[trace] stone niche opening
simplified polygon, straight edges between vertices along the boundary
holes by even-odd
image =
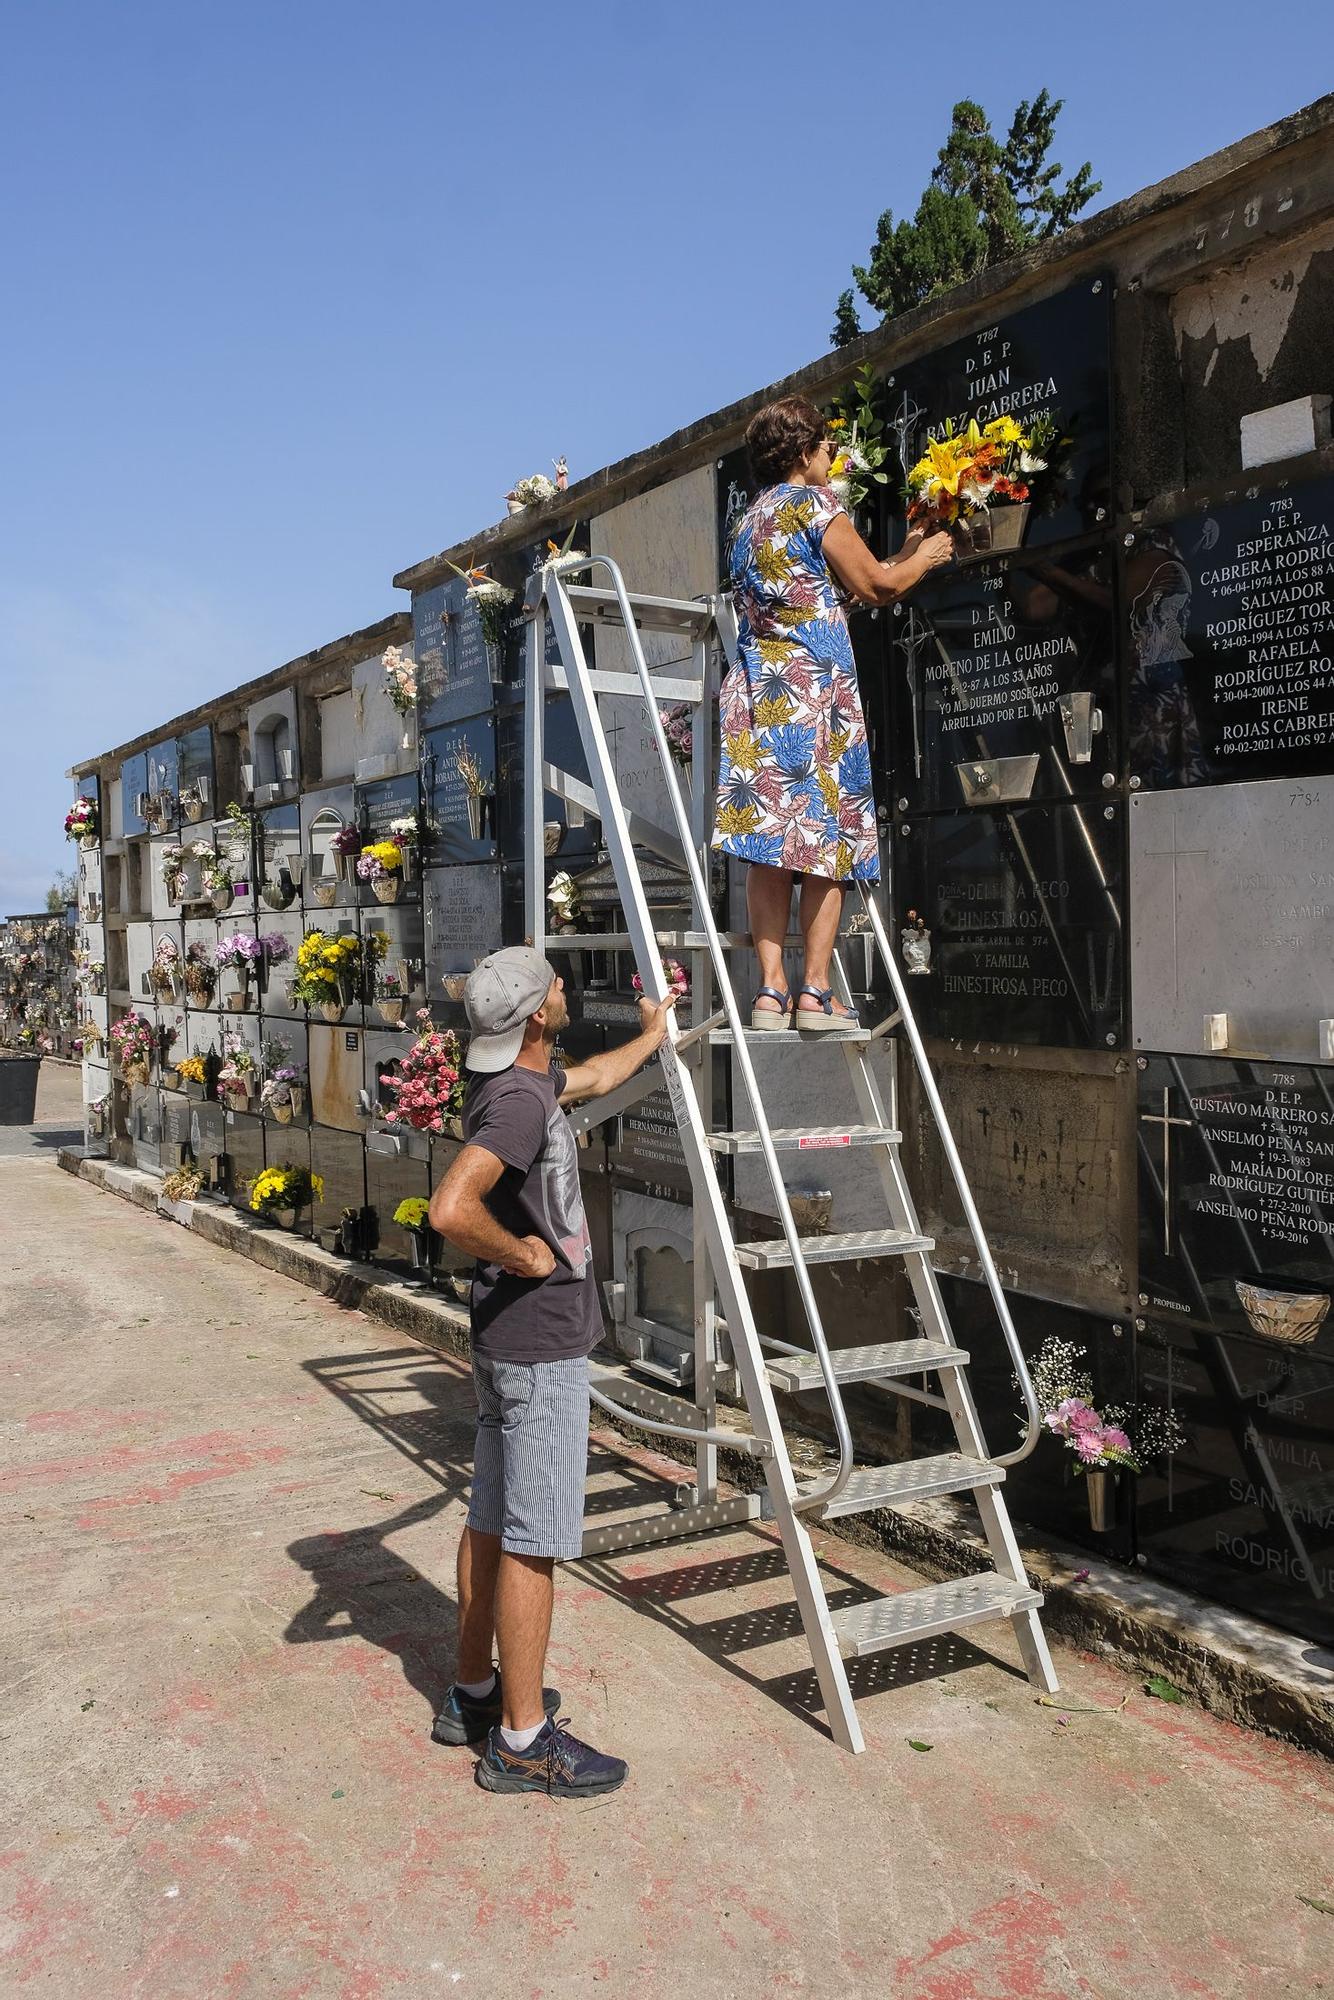
[[[257,803],[269,803],[294,793],[300,776],[296,698],[295,690],[287,687],[248,709],[247,730],[250,748],[250,787]]]
[[[612,1237],[613,1241],[615,1340],[618,1349],[642,1368],[680,1385],[691,1382],[694,1372],[694,1299],[692,1210],[685,1205],[623,1186],[613,1189]]]

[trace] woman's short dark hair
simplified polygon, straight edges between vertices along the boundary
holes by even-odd
[[[794,394],[768,404],[756,413],[746,431],[745,438],[753,479],[763,488],[781,481],[797,467],[827,433],[827,420],[808,398]]]

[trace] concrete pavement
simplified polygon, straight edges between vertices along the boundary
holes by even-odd
[[[574,1727],[633,1763],[624,1792],[577,1807],[493,1798],[474,1787],[470,1757],[429,1744],[429,1719],[452,1664],[453,1551],[466,1489],[472,1406],[467,1373],[373,1322],[62,1174],[44,1148],[0,1159],[4,1551],[0,1991],[153,2000],[472,1995],[894,1996],[894,2000],[1133,2000],[1324,1992],[1334,1933],[1330,1768],[1320,1760],[1144,1692],[1136,1679],[1059,1646],[1060,1706],[1039,1706],[1006,1639],[944,1640],[856,1669],[869,1753],[853,1761],[829,1745],[774,1539],[761,1528],[567,1568],[561,1579],[551,1667]],[[592,1460],[591,1506],[627,1508],[658,1491],[658,1461],[598,1444]],[[838,1602],[915,1582],[880,1554],[830,1540],[822,1545]]]

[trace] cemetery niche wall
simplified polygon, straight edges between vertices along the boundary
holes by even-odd
[[[903,605],[850,616],[870,737],[891,931],[1026,1352],[1054,1335],[1083,1344],[1101,1400],[1170,1404],[1187,1428],[1183,1449],[1120,1483],[1114,1527],[1094,1532],[1082,1486],[1051,1439],[1011,1479],[1019,1519],[1328,1641],[1334,1349],[1329,1192],[1334,1025],[1328,942],[1334,890],[1329,581],[1334,459],[1312,415],[1309,447],[1267,464],[1239,444],[1270,406],[1327,397],[1324,331],[1334,306],[1330,116],[1314,112],[887,327],[783,383],[827,405],[869,359],[890,447],[889,484],[861,514],[877,549],[904,536],[903,475],[948,420],[1051,417],[1061,444],[1008,548],[973,548]],[[399,574],[412,606],[77,768],[76,784],[100,805],[100,844],[79,852],[78,997],[90,1144],[162,1172],[193,1161],[208,1199],[241,1202],[266,1168],[304,1166],[325,1186],[294,1226],[404,1273],[424,1256],[446,1288],[457,1276],[406,1222],[459,1143],[391,1122],[392,1082],[418,1006],[457,1032],[466,974],[486,951],[524,936],[523,587],[552,540],[612,554],[635,590],[696,597],[718,587],[730,528],[754,496],[741,434],[768,389]],[[684,1379],[693,1351],[690,1194],[666,1098],[657,1094],[590,1135],[579,1157],[613,1342],[657,1379]],[[571,994],[571,1060],[630,1031],[635,998],[624,956],[582,949],[579,933],[619,919],[596,818],[548,791],[542,810],[551,952]],[[983,1425],[998,1450],[1013,1438],[1015,1399],[990,1309],[910,1066],[886,1047],[886,1078],[957,1334],[974,1356]],[[882,1266],[865,1265],[838,1295],[837,1339],[880,1339],[898,1309]],[[614,715],[613,758],[624,797],[660,817],[661,794],[634,702]],[[319,1000],[291,990],[301,943],[314,931],[352,944],[355,966]],[[515,595],[503,640],[489,645],[459,572],[478,560]],[[813,1216],[860,1227],[863,1185],[830,1172],[807,1190]],[[544,706],[549,761],[583,773],[567,699]],[[391,644],[416,660],[418,701],[400,713],[380,662]],[[386,881],[356,859],[410,826],[417,836]],[[146,1078],[109,1040],[132,1015],[147,1023]],[[848,969],[869,1007],[884,997],[871,955],[851,939]],[[674,924],[680,877],[654,866],[649,899]],[[737,1209],[764,1213],[753,1175],[725,1168]],[[590,654],[603,669],[623,664],[618,635],[599,629]],[[717,899],[738,928],[743,884],[735,869]],[[1247,262],[1261,239],[1274,286],[1252,287]],[[899,1442],[934,1420],[909,1404]],[[720,1103],[733,1085],[725,1057],[711,1078]]]

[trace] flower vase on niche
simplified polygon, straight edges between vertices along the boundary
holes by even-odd
[[[906,972],[911,975],[925,975],[930,973],[931,967],[932,945],[931,934],[924,921],[915,910],[909,910],[901,934],[902,956]]]

